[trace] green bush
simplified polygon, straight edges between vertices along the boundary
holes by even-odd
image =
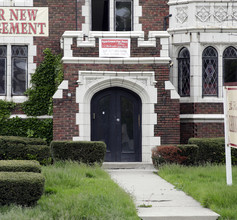
[[[3,136],[17,136],[26,137],[37,138],[41,138],[46,140],[48,144],[52,141],[53,137],[53,123],[52,119],[40,119],[34,118],[22,119],[18,117],[9,119],[1,120],[0,121],[0,135]]]
[[[44,184],[45,180],[43,175],[39,173],[25,172],[0,172],[0,187],[1,191],[0,196],[0,204],[3,205],[16,204],[26,206],[30,206],[35,205],[42,195],[44,190]]]
[[[53,141],[52,140],[51,145],[52,156],[54,160],[69,160],[76,161],[88,164],[101,163],[101,165],[104,160],[104,159],[106,151],[106,146],[104,142],[99,142],[93,141],[95,142],[85,141]]]
[[[223,138],[190,138],[188,142],[190,143],[188,144],[196,144],[199,148],[197,159],[197,163],[199,164],[208,163],[225,163],[225,139]],[[236,165],[237,163],[237,149],[233,148],[231,149],[232,159],[232,163]]]
[[[198,146],[199,148],[198,152],[197,159],[198,164],[211,163],[224,163],[225,161],[225,143],[224,138],[190,138],[188,142],[190,144],[194,144]]]
[[[51,156],[50,147],[46,145],[41,145],[46,143],[45,142],[45,141],[40,139],[36,139],[28,140],[31,138],[20,137],[4,136],[0,136],[0,160],[36,160],[40,162],[40,164],[41,164],[45,165],[50,163],[51,161]],[[33,145],[34,143],[37,144],[41,144],[39,145]]]
[[[20,160],[0,160],[0,172],[31,172],[40,173],[41,171],[41,167],[38,161]]]
[[[59,85],[63,79],[63,66],[61,60],[62,56],[53,54],[50,49],[46,48],[43,53],[44,53],[44,59],[36,69],[35,73],[32,76],[31,81],[32,87],[28,89],[25,93],[30,98],[22,104],[22,108],[24,112],[28,115],[32,116],[47,115],[52,115],[52,97],[56,91]]]
[[[186,158],[183,162],[184,165],[195,165],[197,162],[198,149],[199,149],[197,145],[191,144],[187,144],[183,145],[177,145],[177,147],[181,150],[180,154]]]

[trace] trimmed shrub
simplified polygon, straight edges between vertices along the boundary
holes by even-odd
[[[31,138],[20,137],[4,136],[0,136],[0,160],[36,160],[40,162],[40,164],[45,165],[50,163],[51,161],[51,156],[50,147],[46,145],[41,145],[46,143],[44,140],[35,138],[31,140],[29,139]],[[36,145],[33,144],[38,144]]]
[[[105,155],[106,151],[106,146],[104,142],[94,141],[53,141],[52,140],[51,145],[52,156],[54,160],[69,160],[76,161],[87,164],[92,164],[97,163],[101,164],[104,160]]]
[[[225,161],[225,143],[224,138],[190,138],[188,142],[190,144],[194,144],[198,146],[199,148],[197,158],[197,162],[198,164],[211,163],[224,163]]]
[[[211,163],[225,163],[225,139],[220,137],[221,138],[190,138],[188,142],[190,143],[188,144],[196,144],[199,148],[198,154],[197,161],[198,164]],[[236,165],[237,163],[237,149],[233,148],[231,150],[232,160],[232,164]]]
[[[31,172],[40,173],[41,171],[41,167],[38,161],[16,160],[1,160],[0,163],[0,172]]]
[[[185,145],[177,145],[177,147],[181,150],[180,155],[185,157],[186,158],[183,162],[182,164],[187,165],[195,165],[197,161],[198,152],[198,148],[199,149],[197,145],[191,144],[187,144]]]
[[[152,156],[153,164],[156,166],[163,165],[161,164],[168,163],[173,163],[182,164],[187,158],[186,156],[182,156],[181,154],[182,150],[175,146],[156,146],[152,151]]]
[[[0,187],[1,191],[0,196],[0,205],[18,204],[16,205],[30,206],[35,205],[42,195],[44,191],[44,184],[45,180],[43,175],[39,173],[25,172],[0,172]]]

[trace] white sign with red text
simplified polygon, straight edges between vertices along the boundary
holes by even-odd
[[[227,116],[226,121],[228,128],[228,145],[232,147],[237,147],[237,87],[235,86],[230,86],[226,87],[226,98],[227,112]]]
[[[107,39],[103,38],[99,40],[99,56],[102,57],[112,57],[123,58],[130,57],[130,39],[122,38],[113,38]]]
[[[48,8],[46,7],[0,7],[0,36],[48,36],[49,34],[48,19]]]

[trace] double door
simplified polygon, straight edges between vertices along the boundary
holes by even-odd
[[[106,156],[105,161],[116,162],[128,162],[141,161],[141,101],[139,96],[129,90],[117,87],[107,89],[99,92],[94,95],[91,102],[91,140],[98,141],[103,141],[107,144]]]

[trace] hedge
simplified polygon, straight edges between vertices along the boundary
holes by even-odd
[[[53,138],[53,123],[52,119],[40,119],[34,118],[22,119],[18,117],[17,117],[9,119],[1,120],[0,121],[0,136],[17,136],[26,137],[37,138],[41,138],[46,140],[48,145],[49,145]]]
[[[180,155],[185,157],[186,158],[183,162],[182,164],[187,165],[195,165],[197,162],[197,158],[199,147],[197,145],[191,144],[186,144],[182,145],[177,145],[177,147],[181,150]]]
[[[0,163],[0,172],[30,172],[41,173],[41,167],[38,161],[16,160],[1,160]]]
[[[88,141],[52,141],[51,144],[51,148],[52,156],[55,161],[60,160],[69,160],[76,161],[88,164],[92,164],[97,163],[101,164],[104,160],[105,155],[106,151],[106,146],[104,142]]]
[[[46,145],[41,145],[46,143],[44,140],[40,139],[35,139],[30,140],[30,138],[20,137],[4,136],[0,136],[0,160],[36,160],[40,162],[40,164],[47,164],[51,163],[51,156],[50,147]]]
[[[199,148],[197,158],[197,160],[199,164],[207,163],[225,163],[225,139],[223,138],[190,138],[188,142],[190,144],[196,144]],[[231,150],[232,154],[232,162],[233,164],[237,164],[237,149],[232,148]]]
[[[44,185],[45,179],[43,175],[39,173],[25,172],[0,172],[0,187],[1,191],[0,196],[0,205],[18,204],[16,205],[30,206],[35,205],[42,195],[44,191]]]

